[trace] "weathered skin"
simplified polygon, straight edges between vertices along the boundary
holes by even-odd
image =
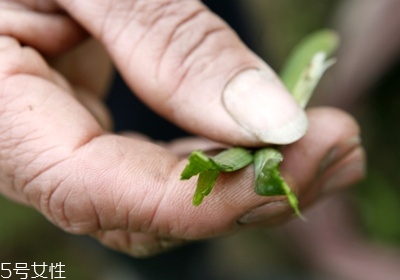
[[[215,142],[201,139],[185,140],[172,144],[173,152],[165,145],[155,144],[141,136],[131,138],[110,133],[107,129],[111,124],[101,99],[104,94],[105,82],[97,76],[100,65],[108,65],[100,75],[106,79],[111,60],[136,94],[158,113],[192,132],[226,144],[252,146],[261,145],[269,139],[260,139],[253,130],[274,128],[273,122],[253,123],[254,117],[240,116],[240,121],[233,119],[221,102],[224,91],[239,73],[249,69],[260,69],[268,73],[270,78],[253,85],[257,93],[240,101],[243,112],[257,112],[262,119],[278,118],[283,122],[302,123],[303,111],[290,99],[271,69],[245,46],[228,26],[198,1],[66,0],[52,1],[0,0],[0,173],[0,192],[11,199],[34,207],[60,228],[71,233],[92,235],[108,246],[138,256],[153,254],[184,241],[218,236],[251,226],[263,226],[286,219],[291,213],[289,206],[275,208],[270,198],[261,198],[253,193],[253,172],[249,168],[231,176],[224,176],[217,185],[213,195],[204,206],[195,209],[189,202],[195,185],[195,181],[179,182],[179,175],[186,162],[179,157],[195,147],[215,147]],[[303,138],[283,151],[286,161],[282,166],[282,172],[295,188],[303,205],[312,204],[324,194],[324,181],[339,170],[326,166],[326,173],[320,173],[320,165],[332,149],[359,134],[359,127],[350,116],[338,110],[322,108],[308,111],[309,129]],[[68,58],[72,65],[59,62],[67,51],[80,44],[89,35],[98,40],[106,52],[84,49]],[[360,143],[342,163],[363,166],[364,157]],[[346,175],[337,187],[342,188],[362,178],[362,169],[358,172]],[[270,90],[268,99],[260,97],[265,89]],[[325,175],[324,179],[315,184],[316,178]],[[83,64],[82,57],[91,60]],[[255,105],[266,110],[248,107]],[[330,191],[338,189],[331,185]]]

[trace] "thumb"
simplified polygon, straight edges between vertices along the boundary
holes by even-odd
[[[105,45],[119,70],[133,91],[149,106],[155,111],[188,131],[220,141],[238,145],[256,145],[264,142],[280,144],[285,144],[295,141],[304,135],[307,125],[305,114],[287,92],[273,71],[259,58],[246,47],[230,27],[210,11],[199,1],[186,1],[92,0],[85,1],[67,0],[57,0],[72,16]]]

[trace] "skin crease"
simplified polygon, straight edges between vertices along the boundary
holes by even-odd
[[[196,180],[180,181],[179,176],[187,161],[182,157],[195,147],[215,149],[215,143],[200,138],[177,141],[170,145],[153,143],[143,137],[115,135],[106,130],[112,125],[102,101],[112,61],[137,95],[156,111],[185,128],[218,142],[256,146],[263,145],[232,120],[219,101],[225,86],[237,72],[250,68],[261,68],[272,73],[268,66],[245,47],[229,27],[197,1],[162,1],[160,7],[145,1],[44,1],[0,1],[0,8],[5,23],[0,26],[0,133],[0,192],[11,199],[34,207],[56,225],[68,232],[76,234],[90,234],[107,246],[137,256],[145,256],[157,253],[186,241],[220,236],[246,228],[271,225],[287,219],[292,215],[290,207],[283,208],[265,207],[269,202],[282,200],[282,197],[259,197],[253,193],[253,171],[251,167],[220,178],[212,193],[199,208],[190,204]],[[306,135],[283,151],[285,160],[282,166],[282,172],[304,205],[310,205],[327,193],[322,192],[324,174],[319,167],[331,150],[342,143],[359,135],[359,129],[352,117],[338,110],[327,108],[309,109],[309,127]],[[358,155],[341,163],[363,165],[364,159],[361,144],[357,145]],[[103,47],[95,43],[67,53],[88,36],[93,36]],[[343,188],[360,179],[365,173],[361,170],[344,178]],[[79,62],[90,58],[96,62],[88,69]],[[250,225],[242,222],[255,211]],[[197,111],[211,102],[206,114]],[[96,75],[103,77],[101,84],[96,83]],[[211,60],[213,67],[204,68]],[[99,74],[99,65],[106,65]],[[191,30],[199,30],[199,34],[192,34]]]

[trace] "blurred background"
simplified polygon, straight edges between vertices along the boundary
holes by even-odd
[[[327,27],[337,29],[342,39],[341,49],[337,52],[338,62],[327,74],[318,89],[311,106],[330,105],[344,109],[356,117],[362,128],[362,138],[368,155],[368,174],[366,179],[351,189],[337,195],[305,213],[310,218],[308,223],[291,222],[281,227],[250,231],[232,236],[192,244],[153,258],[142,260],[130,258],[102,247],[89,237],[69,235],[56,228],[35,211],[0,197],[0,263],[51,263],[60,262],[65,265],[65,279],[117,279],[228,279],[232,280],[275,279],[347,280],[398,279],[400,272],[399,246],[400,242],[400,189],[400,174],[398,170],[400,154],[400,35],[400,6],[397,1],[353,0],[349,1],[327,0],[323,1],[273,0],[202,1],[227,21],[248,45],[278,71],[292,48],[302,37],[318,29]],[[148,134],[155,139],[167,141],[187,134],[154,115],[135,98],[116,72],[107,102],[116,122],[115,131],[138,130]],[[12,279],[21,279],[20,275],[13,275]]]

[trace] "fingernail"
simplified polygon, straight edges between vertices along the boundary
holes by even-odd
[[[154,254],[159,251],[158,244],[154,243],[153,245],[153,243],[147,244],[149,243],[143,244],[133,243],[131,246],[129,253],[133,254],[136,257],[147,257]]]
[[[264,71],[252,69],[253,70],[247,70],[237,75],[226,87],[223,94],[223,103],[227,111],[236,122],[260,141],[267,143],[280,144],[289,144],[299,139],[305,134],[308,123],[307,118],[305,113],[272,73],[268,73]]]
[[[248,224],[255,223],[267,220],[278,216],[285,213],[286,212],[290,209],[289,204],[285,201],[275,201],[263,205],[256,208],[251,211],[238,220],[239,225],[240,224]]]
[[[164,249],[163,250],[163,251],[171,249],[183,244],[185,242],[184,240],[168,238],[161,238],[158,240],[160,248]]]
[[[329,167],[333,165],[341,159],[343,158],[350,153],[355,149],[360,146],[361,142],[361,138],[357,135],[357,136],[352,137],[338,145],[329,151],[328,153],[322,161],[320,167],[319,173],[321,174],[326,171]]]
[[[180,245],[184,243],[184,241],[182,240],[167,238],[160,238],[153,242],[139,243],[134,243],[131,245],[130,252],[131,253],[136,257],[146,257],[154,255],[171,249]]]

